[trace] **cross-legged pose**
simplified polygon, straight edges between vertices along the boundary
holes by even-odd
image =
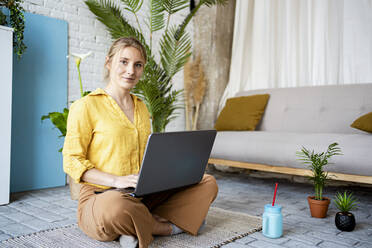
[[[128,247],[147,247],[153,239],[153,235],[169,235],[186,232],[196,236],[206,217],[209,207],[216,197],[218,189],[215,179],[210,175],[205,175],[199,184],[188,187],[153,194],[140,198],[135,198],[124,192],[110,189],[136,187],[140,166],[148,137],[151,131],[150,116],[145,104],[129,91],[137,84],[143,73],[146,60],[146,51],[140,42],[133,38],[120,38],[115,41],[109,50],[105,63],[107,85],[104,90],[99,88],[88,95],[76,101],[71,105],[67,123],[67,132],[63,149],[63,163],[64,171],[75,181],[82,184],[80,192],[78,208],[78,224],[82,231],[92,238],[101,241],[110,241],[120,238],[120,242]]]

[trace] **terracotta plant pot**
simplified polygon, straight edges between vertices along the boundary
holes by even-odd
[[[337,228],[342,231],[347,231],[349,232],[354,230],[356,224],[354,215],[352,213],[348,212],[337,212],[335,218],[335,223]]]
[[[311,216],[317,218],[325,218],[327,214],[329,203],[330,205],[330,199],[326,197],[323,197],[323,200],[315,200],[315,196],[308,196],[308,201],[310,209]]]

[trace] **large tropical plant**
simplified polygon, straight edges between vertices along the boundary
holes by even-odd
[[[173,76],[182,69],[188,58],[191,54],[191,40],[190,36],[185,29],[201,6],[205,5],[209,7],[218,4],[223,4],[228,0],[200,0],[198,4],[194,7],[181,23],[177,25],[171,25],[170,22],[172,15],[190,6],[190,0],[148,0],[149,12],[146,22],[148,31],[148,37],[146,38],[139,20],[138,14],[143,5],[143,0],[122,0],[119,2],[125,6],[121,9],[117,1],[103,0],[86,0],[85,2],[91,11],[95,14],[97,19],[105,25],[114,40],[121,37],[136,37],[144,46],[147,53],[147,63],[145,68],[143,77],[136,86],[133,92],[144,100],[151,115],[153,132],[163,132],[168,123],[178,115],[174,112],[182,106],[179,101],[182,91],[173,89],[172,80]],[[159,55],[159,61],[155,60],[155,55],[153,49],[153,37],[155,32],[161,32]],[[131,25],[127,19],[127,15],[133,15],[136,21],[135,25]]]
[[[330,158],[336,155],[342,155],[341,150],[338,146],[338,143],[331,143],[328,147],[326,152],[316,153],[315,154],[314,150],[311,151],[304,147],[302,147],[301,151],[296,152],[297,155],[304,164],[308,165],[308,168],[312,171],[312,176],[309,176],[308,179],[313,182],[315,191],[315,200],[323,200],[323,190],[325,183],[328,178],[328,172],[323,169],[329,162]]]

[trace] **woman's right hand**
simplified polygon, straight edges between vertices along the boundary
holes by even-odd
[[[137,186],[138,178],[139,178],[138,174],[131,174],[133,175],[122,176],[118,176],[115,181],[115,187],[118,188],[126,188],[131,187],[135,188]]]
[[[98,170],[98,169],[93,168],[84,172],[82,176],[82,180],[85,182],[101,185],[118,188],[123,188],[134,187],[134,189],[137,185],[138,178],[138,174],[134,174],[125,176],[118,176]]]

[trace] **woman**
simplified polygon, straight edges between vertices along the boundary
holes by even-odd
[[[199,184],[185,188],[152,194],[141,198],[136,198],[114,188],[135,187],[148,136],[151,131],[149,113],[144,103],[134,95],[130,94],[131,89],[137,84],[143,73],[146,60],[146,51],[140,42],[133,38],[120,38],[113,43],[106,58],[105,67],[108,84],[104,90],[99,88],[87,96],[76,101],[71,105],[67,125],[67,131],[63,152],[63,162],[64,170],[75,181],[82,184],[80,192],[78,210],[78,225],[88,236],[101,241],[111,241],[117,239],[120,235],[120,243],[128,245],[128,241],[134,247],[147,247],[153,239],[153,235],[171,235],[185,231],[193,235],[197,234],[218,191],[215,179],[209,175],[205,175]]]

